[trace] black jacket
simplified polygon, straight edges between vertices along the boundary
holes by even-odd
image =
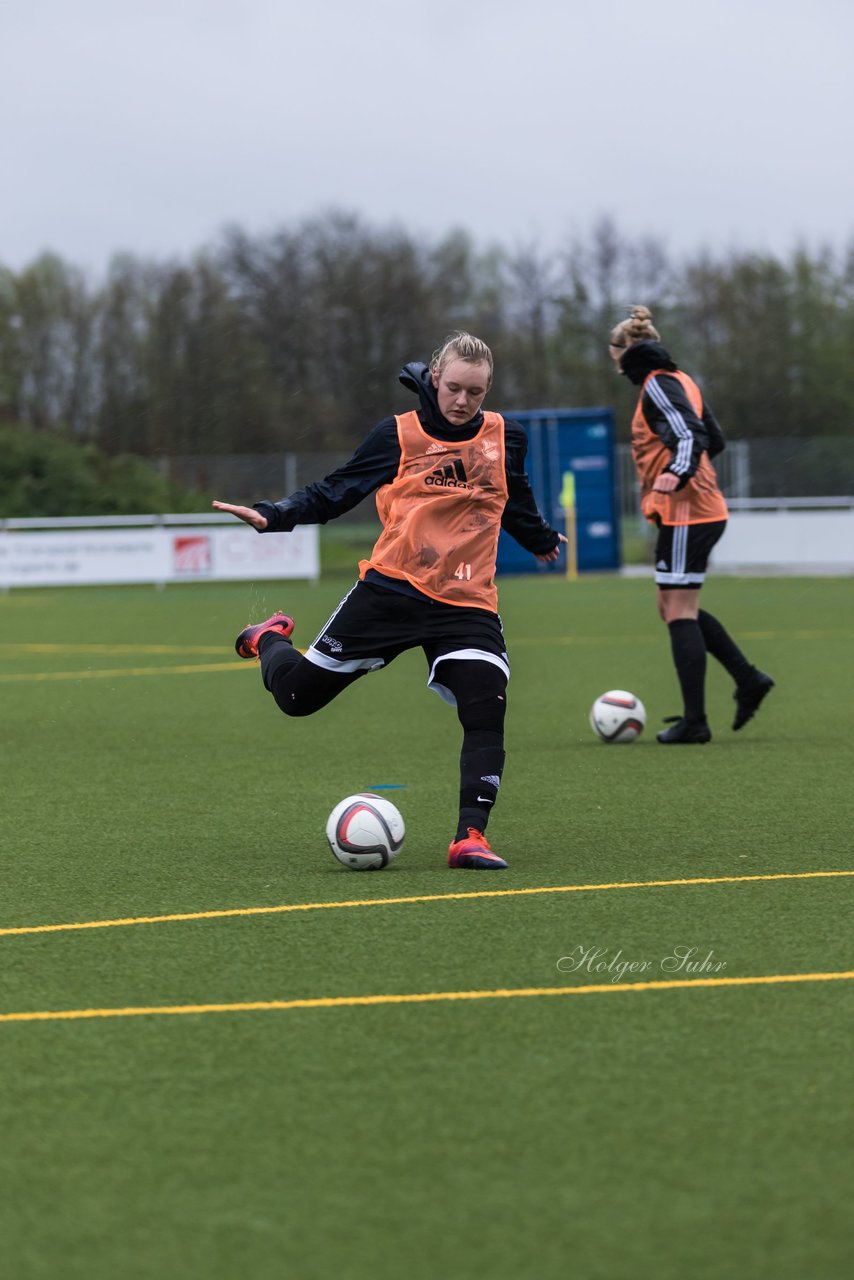
[[[704,451],[712,459],[726,447],[723,432],[704,398],[702,417],[698,417],[689,401],[682,383],[677,378],[666,376],[678,369],[667,350],[656,341],[641,341],[628,347],[620,360],[620,369],[633,384],[641,386],[651,372],[659,374],[644,387],[641,406],[646,421],[671,452],[671,460],[663,469],[679,475],[681,490],[696,471]]]
[[[347,512],[397,475],[401,456],[395,417],[391,415],[377,424],[347,462],[319,482],[311,484],[276,503],[265,501],[255,503],[253,507],[268,519],[268,532],[287,532],[301,524],[323,524]],[[546,554],[558,545],[558,535],[541,516],[524,469],[528,438],[521,424],[505,418],[505,465],[509,495],[500,524],[523,548],[536,555]],[[428,366],[418,362],[405,365],[399,376],[401,383],[420,397],[419,420],[429,435],[450,443],[468,441],[477,434],[483,423],[482,411],[462,427],[454,426],[440,413]]]

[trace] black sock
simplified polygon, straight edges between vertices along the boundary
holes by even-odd
[[[464,734],[460,760],[460,774],[459,819],[456,840],[466,839],[468,827],[473,827],[481,832],[485,831],[491,809],[496,800],[504,765],[503,733],[487,730],[468,730]]]
[[[708,651],[722,665],[739,686],[749,684],[757,669],[747,659],[718,619],[704,610],[698,612],[698,622]]]
[[[668,623],[673,659],[682,692],[685,719],[692,722],[703,722],[706,718],[704,696],[706,665],[706,645],[698,620],[681,618]]]

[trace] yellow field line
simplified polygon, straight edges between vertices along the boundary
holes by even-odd
[[[128,676],[173,675],[194,674],[251,669],[249,664],[232,661],[217,663],[196,663],[177,666],[163,666],[105,669],[92,669],[75,671],[0,674],[0,683],[23,682],[35,682],[123,677]]]
[[[223,655],[230,647],[224,644],[215,645],[189,645],[96,643],[80,644],[45,642],[18,642],[16,643],[0,643],[0,652],[9,651],[15,654],[77,654],[82,653],[115,654],[143,653],[148,654],[188,654]]]
[[[222,645],[111,644],[101,643],[80,644],[45,642],[0,642],[0,655],[16,656],[30,654],[39,655],[88,654],[183,654],[214,655],[226,653],[230,646]],[[854,637],[854,631],[846,629],[809,630],[799,629],[787,632],[761,631],[743,633],[745,640],[801,639],[806,640],[819,640]],[[539,636],[516,636],[513,642],[516,646],[535,646],[601,645],[606,637],[565,635],[549,637]],[[660,638],[656,632],[643,635],[607,637],[609,642],[621,642],[635,644],[639,642],[659,643]],[[148,668],[124,674],[150,674]],[[7,679],[32,677],[5,676],[0,678]]]
[[[437,894],[259,906],[101,920],[0,928],[0,937],[33,934],[227,918],[309,911],[504,897],[663,887],[674,887],[847,877],[854,877],[854,870],[843,870],[696,878],[536,887]]]
[[[849,980],[854,979],[854,971],[717,978],[678,979],[622,984],[593,984],[580,986],[391,994],[186,1005],[13,1012],[0,1014],[0,1023],[71,1020],[166,1015],[176,1016],[197,1014],[280,1011],[308,1009],[413,1004],[441,1002],[645,992],[692,988],[719,988]]]

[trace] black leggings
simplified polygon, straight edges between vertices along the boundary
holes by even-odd
[[[264,684],[284,714],[293,717],[309,716],[323,708],[356,680],[368,673],[362,671],[343,673],[330,671],[306,659],[287,641],[271,632],[261,639],[261,667]],[[499,666],[484,660],[450,658],[441,662],[441,682],[456,696],[458,716],[464,730],[486,730],[502,734],[506,704],[506,678]]]
[[[366,672],[340,673],[330,671],[306,659],[284,638],[269,633],[261,638],[261,668],[264,685],[271,693],[281,711],[291,717],[309,716],[324,707],[346,688]]]
[[[459,762],[460,776],[458,819],[455,840],[465,839],[470,830],[484,833],[497,798],[505,763],[504,730],[507,679],[503,670],[488,660],[448,658],[437,662],[438,681],[456,697],[458,717],[463,730]],[[274,633],[267,633],[260,642],[263,681],[283,713],[295,717],[308,716],[324,707],[365,672],[340,673],[327,670],[301,656],[288,641]]]

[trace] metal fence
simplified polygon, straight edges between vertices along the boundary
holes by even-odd
[[[737,505],[740,501],[758,499],[822,498],[854,494],[854,437],[820,437],[731,441],[714,462],[724,494]],[[286,452],[257,455],[184,455],[159,459],[162,473],[183,488],[217,496],[223,500],[250,504],[262,498],[276,500],[326,475],[348,459],[348,451],[307,453]],[[639,516],[639,490],[629,444],[617,445],[617,469],[621,515],[629,521]],[[363,523],[375,519],[374,501],[370,498],[340,519]]]
[[[199,455],[183,455],[159,458],[158,467],[163,475],[182,489],[208,494],[224,501],[248,505],[263,499],[276,501],[311,483],[320,480],[348,460],[350,452],[342,452]],[[376,519],[374,500],[370,498],[339,519],[362,523]]]

